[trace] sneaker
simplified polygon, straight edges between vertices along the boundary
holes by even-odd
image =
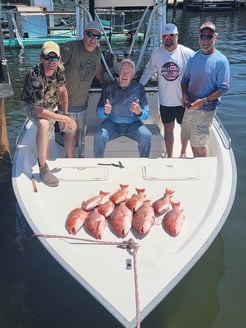
[[[59,180],[51,173],[47,164],[46,162],[44,167],[39,167],[40,173],[40,177],[44,184],[48,185],[46,186],[54,187],[58,186],[59,182]]]

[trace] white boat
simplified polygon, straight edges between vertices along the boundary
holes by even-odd
[[[213,11],[224,10],[231,10],[239,8],[241,4],[241,1],[227,0],[188,0],[185,5],[186,9],[187,8],[206,11],[213,10]]]
[[[241,9],[245,7],[245,0],[188,0],[183,3],[183,7],[188,9],[206,11],[219,11],[232,10]]]
[[[15,195],[22,211],[33,232],[51,255],[126,328],[140,327],[142,321],[165,297],[179,282],[201,257],[211,244],[221,229],[229,214],[234,201],[237,177],[235,161],[230,140],[220,121],[215,117],[211,130],[208,148],[209,157],[203,158],[179,158],[180,145],[178,128],[175,137],[175,157],[166,159],[163,155],[162,137],[158,127],[158,95],[156,87],[147,87],[146,89],[151,111],[151,115],[146,123],[153,133],[152,149],[150,158],[139,158],[135,142],[120,138],[108,143],[104,159],[93,158],[93,131],[98,122],[95,111],[100,89],[95,88],[91,90],[87,123],[87,134],[85,140],[84,158],[64,159],[64,148],[52,138],[51,155],[48,164],[53,173],[60,179],[58,188],[49,188],[40,181],[37,160],[35,140],[36,127],[28,120],[23,127],[19,136],[13,161],[12,180]],[[177,237],[172,237],[163,229],[161,216],[157,218],[149,233],[142,237],[132,228],[125,238],[118,238],[107,224],[101,240],[93,238],[83,227],[75,236],[69,234],[65,225],[68,213],[73,209],[81,206],[82,202],[96,195],[101,191],[113,193],[118,190],[120,184],[129,184],[129,195],[135,192],[135,188],[145,188],[147,198],[153,202],[162,196],[167,188],[174,190],[174,198],[181,203],[185,216],[183,227]],[[153,6],[152,11],[158,11],[166,5],[162,2]],[[146,6],[150,5],[151,1],[146,0]],[[155,16],[151,14],[151,21]],[[119,167],[119,162],[124,167]]]

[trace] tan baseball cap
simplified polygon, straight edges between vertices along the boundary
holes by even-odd
[[[52,41],[48,41],[44,43],[42,47],[41,52],[42,54],[47,55],[52,52],[56,53],[57,56],[60,56],[60,48],[58,44]]]

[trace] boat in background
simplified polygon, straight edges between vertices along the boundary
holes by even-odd
[[[4,40],[4,45],[6,48],[17,47],[23,48],[27,46],[40,46],[46,41],[51,40],[60,44],[76,38],[76,15],[75,11],[67,10],[54,11],[53,0],[41,0],[43,1],[34,0],[32,5],[29,6],[21,4],[1,4],[1,21]]]
[[[184,7],[189,9],[207,11],[215,11],[239,9],[240,8],[245,7],[246,3],[246,1],[244,0],[189,0],[185,1]]]
[[[80,25],[84,20],[82,16],[84,9],[88,10],[88,6],[87,1],[75,1],[74,10],[67,9],[54,10],[53,0],[32,0],[30,6],[19,4],[0,4],[2,30],[4,39],[3,43],[6,48],[21,47],[19,48],[40,46],[46,41],[51,40],[59,44],[64,44],[65,42],[84,37],[81,33],[84,27]],[[141,14],[136,8],[130,11],[132,17],[128,17],[127,12],[122,7],[121,11],[113,9],[104,8],[97,11],[97,15],[101,17],[100,21],[110,41],[124,44],[130,42],[135,28],[138,24],[138,18]],[[139,44],[143,42],[144,36],[142,33],[138,33],[137,36]],[[105,36],[102,36],[101,44],[106,43]],[[83,4],[82,8],[79,4]],[[132,19],[136,20],[133,23]]]
[[[40,181],[35,142],[36,126],[29,121],[23,125],[17,143],[13,161],[12,178],[13,188],[20,208],[34,234],[46,249],[58,262],[126,328],[140,327],[142,321],[165,297],[197,262],[212,243],[226,221],[234,201],[237,179],[237,171],[230,139],[220,121],[215,117],[211,130],[208,147],[208,157],[194,159],[190,150],[187,158],[180,158],[180,132],[178,124],[175,129],[174,158],[166,158],[163,146],[163,128],[159,122],[158,89],[155,78],[145,87],[151,114],[145,123],[151,130],[153,135],[150,158],[139,158],[136,142],[123,137],[108,142],[104,158],[94,158],[92,153],[94,132],[100,121],[96,115],[96,109],[101,90],[99,86],[93,85],[90,92],[87,119],[87,130],[83,152],[83,158],[65,158],[64,146],[53,137],[51,143],[51,152],[48,164],[51,170],[61,181],[57,188],[49,188]],[[167,233],[163,219],[164,214],[156,215],[155,221],[148,234],[141,234],[132,226],[125,237],[119,237],[112,228],[109,217],[100,240],[89,234],[85,224],[75,235],[69,233],[66,224],[69,213],[75,208],[80,209],[82,204],[93,197],[111,193],[103,198],[103,202],[123,186],[127,186],[129,197],[136,193],[136,189],[144,191],[151,204],[162,197],[167,190],[173,190],[173,207],[180,203],[180,213],[185,216],[182,227],[176,237]],[[159,44],[162,27],[166,20],[166,5],[164,0],[136,0],[133,6],[130,0],[124,0],[124,7],[141,11],[143,15],[131,39],[131,43],[115,51],[112,42],[105,31],[104,37],[109,49],[103,51],[102,59],[105,66],[105,75],[114,80],[118,62],[128,56],[135,61],[138,72],[140,75],[146,63],[145,53],[149,59],[150,51]],[[79,3],[82,18],[81,27],[85,26],[86,20],[91,20],[93,15],[99,21],[98,13],[113,6],[115,10],[121,10],[122,0],[95,0],[93,13]],[[141,31],[145,38],[141,47],[136,47],[136,37]]]

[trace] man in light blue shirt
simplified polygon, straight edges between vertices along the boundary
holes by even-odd
[[[205,157],[207,154],[206,146],[209,135],[209,131],[215,112],[217,106],[221,101],[221,96],[226,93],[229,88],[230,73],[228,60],[224,55],[215,48],[215,44],[217,37],[216,29],[214,24],[210,22],[204,22],[200,28],[199,40],[200,50],[196,52],[194,56],[189,59],[186,68],[181,84],[183,96],[182,103],[186,108],[181,128],[182,151],[181,152],[184,158],[186,155],[186,147],[189,139],[194,157]]]
[[[133,80],[135,73],[135,66],[134,62],[128,59],[123,59],[119,65],[118,74],[119,72],[119,78],[110,83],[103,89],[101,97],[98,104],[97,113],[98,117],[104,120],[96,131],[94,138],[94,156],[98,158],[100,157],[104,157],[104,153],[107,142],[121,136],[125,136],[136,141],[138,144],[139,153],[140,157],[149,157],[152,135],[148,128],[144,125],[142,121],[148,118],[149,113],[149,109],[145,92],[143,85]]]

